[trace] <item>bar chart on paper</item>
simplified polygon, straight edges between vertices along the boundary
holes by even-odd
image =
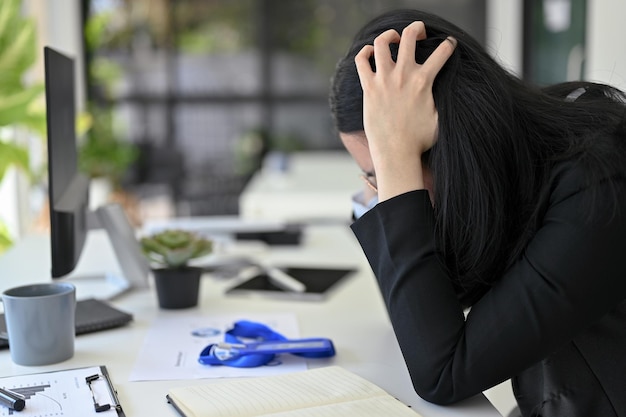
[[[85,378],[90,375],[102,373],[101,367],[91,367],[69,370],[0,378],[0,387],[8,389],[25,397],[26,407],[20,412],[4,407],[0,407],[0,416],[39,417],[82,417],[96,415],[102,417],[118,415],[114,409],[95,414],[94,399]],[[107,403],[111,400],[107,389],[99,389],[96,393],[98,402]]]
[[[44,401],[50,401],[58,406],[58,411],[62,413],[62,404],[53,398],[48,396],[44,394],[44,390],[52,388],[50,384],[43,384],[41,385],[37,385],[21,387],[6,387],[11,389],[11,391],[22,395],[26,401],[30,401],[37,393],[41,393],[40,397],[44,398]],[[12,409],[7,409],[6,411],[6,415],[12,415],[16,412]],[[40,398],[38,396],[37,400]],[[5,415],[5,414],[0,414],[1,415]]]

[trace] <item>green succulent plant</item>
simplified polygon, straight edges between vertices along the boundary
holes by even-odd
[[[204,256],[211,253],[213,249],[213,241],[190,231],[174,229],[162,231],[140,239],[140,244],[143,252],[148,259],[150,261],[166,268],[179,268],[187,266],[190,260]]]

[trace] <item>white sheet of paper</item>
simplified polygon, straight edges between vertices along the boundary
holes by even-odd
[[[232,327],[237,320],[247,320],[262,323],[288,338],[300,338],[295,315],[290,313],[207,315],[196,312],[174,312],[156,318],[152,323],[129,377],[130,381],[190,379],[233,377],[247,377],[271,375],[307,370],[306,359],[295,355],[285,354],[278,355],[274,364],[253,368],[239,368],[227,366],[202,365],[198,361],[199,354],[207,345],[224,341],[224,333]],[[323,337],[323,335],[310,335],[309,337]]]

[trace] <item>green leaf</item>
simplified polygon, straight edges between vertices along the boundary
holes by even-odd
[[[44,89],[42,85],[31,87],[16,93],[6,96],[0,93],[0,126],[4,126],[19,123],[27,116],[29,108],[32,102],[40,96]]]
[[[29,172],[29,156],[28,151],[24,148],[14,144],[0,141],[0,183],[3,178],[7,170],[12,166],[22,169],[25,172]]]
[[[213,243],[210,239],[206,239],[192,232],[183,230],[171,229],[173,230],[165,230],[140,239],[140,244],[143,252],[149,260],[166,267],[173,268],[184,266],[192,259],[200,257],[211,253],[213,247]]]
[[[46,114],[44,109],[39,109],[35,110],[30,110],[25,116],[19,124],[35,133],[39,138],[45,138],[47,134],[46,126]]]
[[[12,246],[13,242],[12,238],[5,224],[0,219],[0,255],[10,247]]]
[[[9,37],[10,32],[11,34],[12,27],[11,23],[15,18],[20,16],[20,10],[21,0],[2,0],[0,3],[0,42],[4,39]],[[3,45],[0,43],[0,47]]]
[[[32,66],[36,59],[36,40],[35,36],[36,28],[33,21],[24,19],[23,24],[19,26],[19,31],[11,36],[6,45],[4,45],[3,51],[0,55],[0,70],[4,73],[9,73],[13,72],[22,73]]]
[[[92,51],[102,44],[102,39],[108,24],[112,17],[112,13],[100,13],[90,16],[86,23],[84,33],[87,50]]]

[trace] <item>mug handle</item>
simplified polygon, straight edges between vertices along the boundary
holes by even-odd
[[[5,331],[0,331],[0,339],[9,340],[8,333]],[[0,304],[3,304],[3,300],[0,296]],[[3,319],[1,320],[5,320],[3,316]],[[4,313],[2,313],[3,315],[4,316]]]

